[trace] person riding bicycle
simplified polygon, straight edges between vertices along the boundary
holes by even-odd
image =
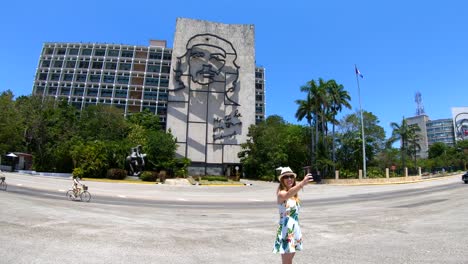
[[[80,182],[81,178],[81,177],[74,176],[73,179],[73,189],[75,196],[79,196],[77,195],[80,194],[83,184]]]

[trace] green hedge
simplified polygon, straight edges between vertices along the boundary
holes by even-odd
[[[127,175],[127,171],[126,170],[113,168],[114,169],[110,169],[107,171],[106,178],[111,179],[117,180],[121,180],[125,179]]]

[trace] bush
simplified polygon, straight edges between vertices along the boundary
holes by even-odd
[[[366,173],[369,178],[381,178],[385,177],[385,172],[381,169],[377,167],[368,167]]]
[[[83,178],[84,174],[84,170],[83,169],[78,167],[78,168],[73,169],[73,170],[72,174],[73,178],[81,178],[79,179]]]
[[[156,182],[154,181],[156,181],[158,177],[158,173],[153,171],[143,171],[139,177],[142,181]]]
[[[205,176],[201,178],[203,179],[201,180],[212,181],[228,181],[227,177],[223,176]]]
[[[113,168],[108,170],[106,176],[108,179],[119,180],[123,180],[127,176],[127,172],[126,170]]]

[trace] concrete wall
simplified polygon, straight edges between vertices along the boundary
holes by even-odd
[[[167,127],[177,139],[179,146],[176,153],[180,156],[186,157],[197,163],[212,164],[235,164],[240,162],[237,153],[241,150],[240,144],[246,142],[249,125],[255,124],[255,68],[254,25],[236,25],[224,24],[192,19],[178,18],[177,21],[173,47],[172,66],[169,84],[169,92],[167,114]]]

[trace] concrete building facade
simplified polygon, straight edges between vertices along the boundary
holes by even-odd
[[[167,129],[172,131],[177,139],[178,145],[177,153],[181,156],[189,158],[192,162],[190,175],[223,174],[228,170],[235,171],[240,162],[237,154],[241,149],[240,144],[246,141],[249,126],[255,124],[256,103],[254,25],[230,25],[197,20],[178,18],[176,25],[176,32],[174,40],[172,63],[174,70],[170,77],[167,114]]]
[[[452,119],[444,119],[430,120],[427,115],[423,114],[423,115],[414,116],[406,119],[409,125],[417,125],[420,129],[418,133],[419,137],[419,141],[418,142],[421,148],[416,154],[418,158],[427,158],[428,156],[429,147],[436,142],[440,142],[445,144],[448,146],[454,146],[455,142],[455,136]]]
[[[52,97],[58,100],[65,100],[80,109],[92,104],[104,104],[118,107],[127,115],[145,110],[158,115],[164,128],[176,136],[179,146],[178,155],[192,160],[194,166],[190,168],[191,175],[204,174],[234,174],[240,165],[237,154],[240,150],[240,144],[246,141],[249,126],[265,119],[265,68],[255,66],[254,25],[231,25],[198,20],[179,18],[177,22],[173,48],[166,47],[166,41],[151,40],[149,46],[97,43],[62,43],[52,42],[44,43],[34,81],[33,94]]]

